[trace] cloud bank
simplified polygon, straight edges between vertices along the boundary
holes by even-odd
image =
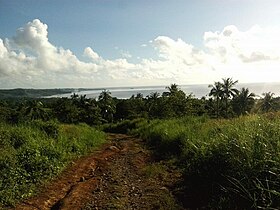
[[[36,18],[17,30],[13,38],[0,39],[0,88],[28,87],[41,88],[66,87],[94,87],[168,84],[174,82],[181,84],[210,83],[223,77],[232,77],[244,82],[278,81],[274,75],[279,73],[277,69],[280,63],[280,28],[262,28],[256,25],[246,31],[241,31],[235,26],[226,26],[222,31],[210,32],[205,32],[203,39],[204,48],[200,49],[180,39],[174,40],[166,36],[159,36],[150,42],[159,58],[148,58],[140,59],[135,63],[127,61],[133,56],[128,52],[123,50],[121,58],[112,60],[105,59],[91,48],[86,46],[83,54],[85,61],[78,58],[71,50],[55,46],[48,41],[48,26]]]

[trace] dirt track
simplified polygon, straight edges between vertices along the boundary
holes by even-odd
[[[108,143],[99,150],[88,156],[81,158],[74,162],[58,177],[50,183],[41,189],[39,194],[17,205],[14,209],[23,210],[53,210],[98,209],[181,209],[176,203],[170,191],[171,186],[179,179],[180,174],[175,171],[166,171],[155,176],[146,176],[144,172],[146,167],[151,164],[151,156],[150,151],[145,148],[142,140],[125,135],[117,134],[110,134],[108,137]]]

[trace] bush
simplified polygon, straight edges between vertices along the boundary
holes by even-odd
[[[48,136],[53,138],[57,138],[58,136],[59,125],[57,121],[45,121],[39,120],[35,120],[31,122],[31,124],[39,128],[41,131],[45,132]]]
[[[176,157],[178,166],[184,171],[184,181],[182,184],[185,190],[182,197],[187,207],[196,208],[225,209],[280,208],[280,119],[277,114],[273,117],[266,115],[252,115],[229,120],[210,120],[204,117],[189,117],[181,119],[161,120],[154,120],[149,123],[144,123],[140,125],[133,132],[140,135],[155,151],[158,157],[167,159]]]
[[[29,124],[14,126],[4,124],[0,124],[0,206],[13,205],[16,201],[27,197],[36,192],[37,186],[60,172],[66,165],[73,158],[87,153],[97,147],[105,141],[105,137],[104,133],[96,130],[84,124],[78,125],[62,125],[55,122],[49,122],[35,121]]]
[[[106,132],[116,133],[120,133],[124,134],[129,133],[129,132],[137,127],[137,123],[138,124],[142,122],[146,120],[145,119],[139,118],[138,119],[130,120],[124,120],[120,122],[116,123],[106,124],[101,127],[102,130]]]

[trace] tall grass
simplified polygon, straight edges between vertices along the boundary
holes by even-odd
[[[137,125],[141,123],[142,122],[146,122],[146,119],[140,118],[135,118],[137,119],[129,120],[124,120],[120,122],[114,123],[104,124],[100,126],[100,129],[106,132],[113,133],[120,133],[124,134],[129,133],[133,130],[136,129]]]
[[[34,121],[34,122],[24,125],[13,126],[5,124],[0,124],[0,205],[13,205],[18,200],[29,196],[34,193],[38,185],[57,174],[66,166],[67,162],[75,157],[85,154],[101,144],[105,141],[105,137],[104,133],[96,130],[84,124],[76,125],[68,125],[58,124],[55,122],[50,122]]]
[[[161,158],[176,158],[179,166],[184,170],[184,190],[183,199],[188,207],[199,208],[199,207],[210,208],[233,209],[254,209],[258,208],[269,209],[276,209],[280,207],[280,119],[279,114],[271,115],[254,115],[228,120],[211,120],[204,117],[189,117],[181,119],[161,120],[157,120],[140,124],[134,131],[147,141],[150,146],[154,148],[157,156]]]

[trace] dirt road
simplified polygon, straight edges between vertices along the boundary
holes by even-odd
[[[180,178],[180,173],[174,169],[170,169],[159,163],[154,163],[151,156],[151,152],[146,148],[142,140],[130,136],[119,134],[110,134],[108,137],[108,143],[99,150],[90,155],[81,158],[74,162],[55,179],[41,189],[39,194],[17,205],[14,209],[21,210],[66,210],[85,209],[87,210],[94,209],[182,209],[176,202],[171,192],[172,187]]]

